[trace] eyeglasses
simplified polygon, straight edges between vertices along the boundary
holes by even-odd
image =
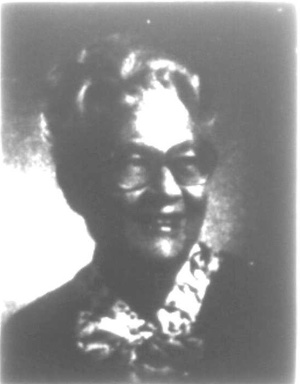
[[[158,179],[163,167],[167,167],[171,172],[178,185],[183,186],[189,186],[202,185],[206,183],[209,176],[210,170],[208,163],[207,151],[200,151],[200,153],[190,146],[188,147],[180,145],[172,148],[165,154],[155,149],[137,145],[114,152],[113,157],[113,167],[114,179],[117,186],[124,190],[132,190],[139,189],[151,184],[153,181]]]

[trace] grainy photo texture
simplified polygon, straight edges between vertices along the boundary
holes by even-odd
[[[164,383],[291,383],[294,378],[295,340],[295,197],[295,10],[291,4],[207,4],[61,4],[7,4],[2,7],[2,70],[3,212],[5,231],[2,241],[4,304],[1,345],[3,383]]]

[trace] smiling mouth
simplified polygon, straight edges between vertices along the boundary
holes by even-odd
[[[156,215],[152,214],[147,215],[143,215],[138,218],[138,221],[147,232],[151,234],[158,234],[156,235],[162,234],[175,235],[183,228],[184,224],[184,216],[181,214],[158,214]]]

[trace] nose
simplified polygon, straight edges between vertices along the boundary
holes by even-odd
[[[180,197],[182,192],[180,187],[178,184],[169,168],[165,166],[161,167],[161,172],[160,176],[157,181],[157,188],[159,192],[166,196],[171,198],[175,198]]]

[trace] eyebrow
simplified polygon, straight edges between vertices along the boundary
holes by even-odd
[[[124,145],[120,144],[117,149],[137,151],[154,152],[162,152],[157,149],[151,146],[146,145],[142,143],[136,142],[130,142]],[[195,149],[195,145],[194,141],[190,140],[178,144],[170,148],[167,152],[175,152],[193,149]]]

